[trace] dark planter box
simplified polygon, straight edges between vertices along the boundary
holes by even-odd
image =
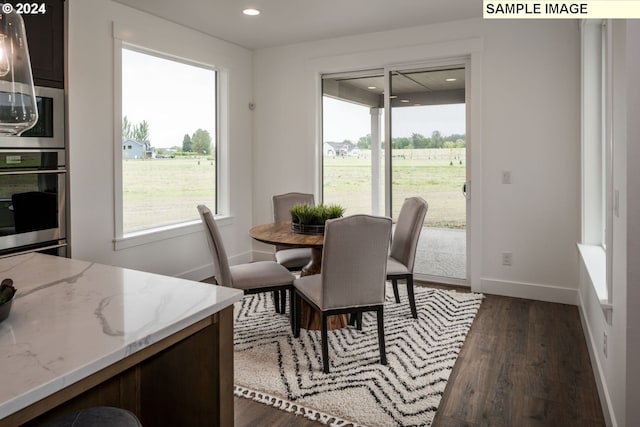
[[[303,234],[324,234],[325,225],[310,225],[295,223],[292,222],[291,228],[294,233]]]

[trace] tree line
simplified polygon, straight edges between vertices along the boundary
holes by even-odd
[[[462,148],[466,146],[466,134],[452,134],[447,136],[443,136],[440,131],[432,131],[431,137],[426,137],[418,133],[414,133],[409,137],[402,137],[392,138],[392,149],[412,149],[435,148]],[[365,136],[361,137],[355,145],[360,149],[371,149],[371,133]],[[384,141],[381,141],[381,148],[385,148]],[[342,142],[349,142],[353,144],[352,141],[346,140]]]
[[[184,153],[196,153],[200,155],[210,155],[212,152],[212,139],[210,133],[206,130],[199,128],[191,135],[185,134],[183,138],[182,145],[177,148]],[[156,149],[150,146],[150,128],[148,122],[144,120],[138,124],[131,122],[125,114],[122,124],[122,136],[123,140],[129,139],[147,143],[151,149],[156,151],[161,154],[167,151],[166,149]]]

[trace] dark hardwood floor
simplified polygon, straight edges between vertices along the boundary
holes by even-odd
[[[506,297],[487,295],[483,301],[452,372],[432,427],[484,426],[525,427],[532,426],[593,427],[605,425],[577,307],[573,306]],[[235,427],[275,426],[282,427],[318,427],[319,423],[246,399],[235,397]],[[467,288],[431,284],[427,286],[466,292]]]

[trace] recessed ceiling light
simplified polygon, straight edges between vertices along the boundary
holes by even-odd
[[[397,98],[397,95],[390,95],[389,97],[390,99],[394,99]]]
[[[252,8],[247,8],[242,11],[243,13],[243,14],[251,16],[256,16],[260,14],[260,12],[258,9]]]
[[[405,103],[409,103],[410,101],[405,99],[401,99],[403,100],[400,100],[400,102]]]
[[[377,87],[375,86],[368,86],[368,89],[371,90],[377,89]]]
[[[445,81],[449,82],[453,82],[458,80],[455,78],[448,78],[446,79],[445,80]]]

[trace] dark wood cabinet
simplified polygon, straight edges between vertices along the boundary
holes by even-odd
[[[45,0],[46,14],[22,14],[25,25],[33,75],[35,85],[60,88],[64,88],[64,0]]]

